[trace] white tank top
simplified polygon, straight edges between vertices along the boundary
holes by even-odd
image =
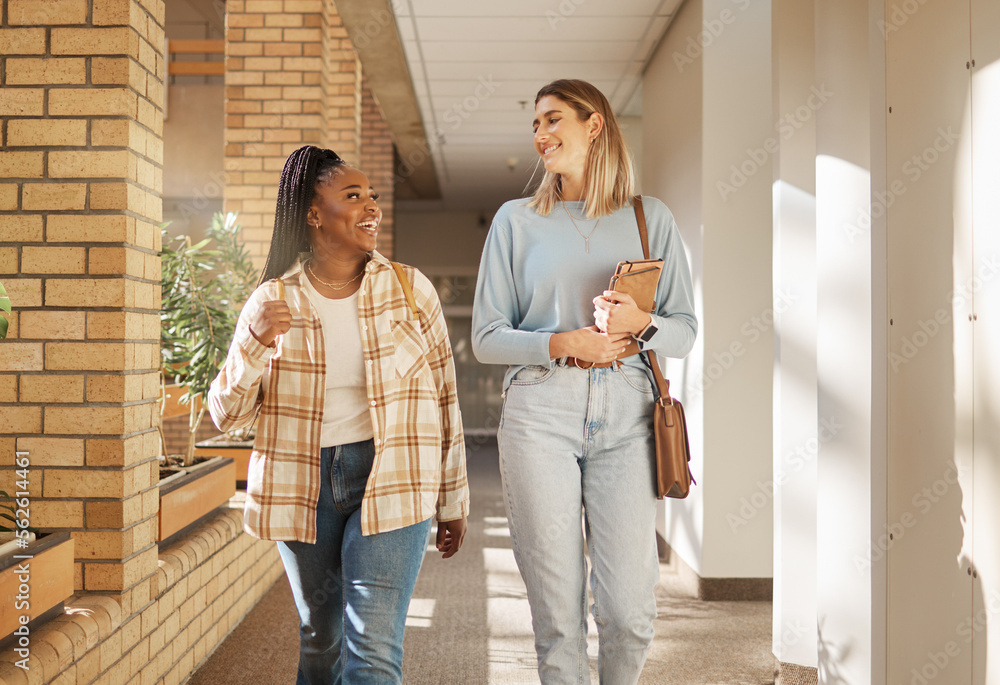
[[[321,440],[321,447],[343,445],[373,438],[373,429],[370,416],[358,310],[358,292],[344,299],[331,299],[319,294],[304,273],[301,278],[305,283],[305,293],[318,313],[324,335],[326,354],[326,388]]]

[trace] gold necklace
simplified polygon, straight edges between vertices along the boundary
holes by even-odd
[[[316,281],[334,290],[341,290],[347,287],[351,283],[357,280],[364,272],[365,268],[363,266],[359,273],[350,280],[339,283],[330,283],[320,279],[311,266],[311,259],[306,264],[306,268]]]
[[[600,221],[600,216],[598,219],[590,233],[588,235],[584,235],[577,225],[573,216],[569,211],[565,204],[565,201],[562,201],[563,207],[570,219],[574,227],[580,236],[584,238],[585,242],[586,251],[589,255],[589,240],[596,230]]]

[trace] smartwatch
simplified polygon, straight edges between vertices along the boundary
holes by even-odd
[[[633,337],[637,340],[644,344],[649,342],[656,333],[658,329],[653,322],[652,317],[650,323],[638,334]]]

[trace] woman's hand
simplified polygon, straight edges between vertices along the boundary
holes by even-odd
[[[605,363],[612,361],[625,351],[628,342],[632,337],[628,334],[610,334],[602,332],[595,326],[554,334],[550,337],[549,351],[551,360],[563,357],[574,357],[584,362]]]
[[[640,310],[631,295],[609,290],[592,300],[595,306],[594,316],[597,328],[610,334],[621,334],[636,335],[643,331],[652,320],[649,314]]]
[[[443,553],[442,558],[447,559],[457,553],[462,546],[467,528],[467,521],[465,517],[461,519],[443,522],[438,522],[436,541],[436,546],[437,550]]]
[[[292,317],[287,303],[283,300],[273,300],[264,302],[251,319],[249,323],[250,332],[260,343],[266,346],[271,346],[277,336],[286,333],[290,330]]]

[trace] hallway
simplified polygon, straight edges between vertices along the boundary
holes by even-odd
[[[523,585],[514,562],[503,508],[496,442],[492,439],[468,438],[468,460],[472,505],[467,537],[461,554],[444,562],[436,552],[427,554],[410,607],[405,644],[404,681],[416,685],[460,685],[537,683],[529,610]],[[655,641],[640,683],[651,685],[763,685],[773,683],[774,660],[771,654],[771,602],[702,602],[680,594],[673,571],[664,565],[661,569]],[[286,580],[281,579],[188,681],[189,685],[226,685],[249,682],[265,685],[293,684],[297,650],[296,617]],[[591,622],[590,654],[596,658],[596,631]],[[593,683],[597,683],[595,658],[591,660]]]

